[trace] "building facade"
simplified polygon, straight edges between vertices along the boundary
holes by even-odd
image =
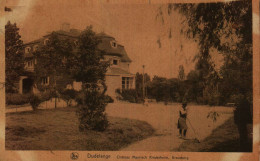
[[[125,50],[124,46],[118,43],[115,38],[102,32],[102,33],[97,34],[101,41],[98,46],[99,50],[103,51],[103,61],[110,61],[110,66],[107,71],[105,75],[105,82],[107,86],[107,90],[106,94],[112,97],[116,97],[116,89],[135,89],[135,75],[129,72],[129,68],[131,63],[131,59],[128,56]],[[37,51],[37,48],[44,45],[48,42],[49,33],[41,38],[35,41],[29,42],[24,45],[25,66],[26,74],[22,76],[20,76],[20,80],[18,84],[19,89],[19,93],[35,93],[39,92],[35,83],[32,76],[34,71],[34,67],[37,63],[37,61],[41,61],[35,59],[32,53],[33,51]],[[79,36],[81,32],[76,29],[70,29],[69,24],[63,24],[60,30],[56,32],[59,36],[69,38],[72,42],[76,44]],[[72,81],[72,83],[65,85],[69,88],[72,88],[76,90],[81,90],[81,82]],[[45,85],[49,85],[50,81],[49,76],[42,78],[41,83]]]

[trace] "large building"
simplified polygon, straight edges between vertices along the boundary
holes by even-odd
[[[126,52],[124,46],[118,43],[115,38],[102,32],[96,35],[102,40],[98,46],[98,49],[104,51],[103,59],[106,61],[110,61],[110,65],[111,64],[106,73],[105,79],[107,87],[107,94],[113,97],[117,95],[115,94],[116,89],[131,89],[135,88],[135,75],[130,73],[129,68],[131,61]],[[32,76],[34,71],[34,67],[37,62],[42,60],[36,60],[33,55],[32,52],[37,50],[38,46],[45,45],[48,41],[49,33],[41,38],[34,41],[29,42],[25,44],[25,69],[28,73],[20,77],[19,85],[19,93],[31,93],[29,92],[37,93],[38,91]],[[77,40],[81,32],[76,29],[70,29],[69,24],[63,24],[60,30],[55,32],[61,37],[65,37],[70,39],[73,43],[77,44]],[[81,90],[81,82],[72,81],[72,83],[67,85],[67,86],[76,90]],[[42,78],[42,84],[48,85],[50,81],[49,76]]]

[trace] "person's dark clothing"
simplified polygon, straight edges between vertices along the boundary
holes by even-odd
[[[250,103],[246,100],[242,100],[237,106],[237,107],[234,112],[234,120],[236,125],[237,125],[240,137],[240,150],[243,151],[249,151],[250,147],[251,146],[248,138],[249,132],[247,128],[248,123],[249,124],[252,124],[252,115],[250,109]]]

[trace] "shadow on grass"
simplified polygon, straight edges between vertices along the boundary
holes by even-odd
[[[252,150],[252,138],[250,143],[246,146],[240,147],[239,133],[237,127],[234,122],[234,118],[233,117],[229,119],[225,122],[225,123],[214,130],[213,130],[212,134],[203,140],[199,143],[195,140],[188,140],[184,142],[180,145],[178,149],[174,149],[174,151],[198,152],[251,152]]]

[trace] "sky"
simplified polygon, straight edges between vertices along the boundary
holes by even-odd
[[[193,58],[198,52],[197,44],[192,40],[187,39],[180,33],[180,29],[184,27],[182,23],[185,17],[174,11],[170,16],[167,13],[167,4],[112,4],[108,1],[88,1],[80,0],[76,1],[62,0],[53,1],[25,0],[18,1],[13,0],[6,4],[14,10],[6,14],[6,21],[10,20],[13,24],[15,21],[20,29],[20,33],[24,42],[28,42],[39,38],[49,32],[59,30],[63,22],[70,23],[70,27],[82,30],[87,26],[92,25],[95,32],[104,32],[114,37],[118,42],[124,46],[128,55],[133,61],[130,66],[131,73],[142,72],[142,65],[145,65],[145,72],[152,76],[156,75],[169,78],[178,77],[179,65],[183,65],[186,76],[190,70],[194,69],[194,63]],[[164,19],[164,24],[161,19],[156,17],[160,8],[162,8]],[[169,32],[171,28],[171,38],[169,38]],[[159,47],[158,39],[161,45]]]

